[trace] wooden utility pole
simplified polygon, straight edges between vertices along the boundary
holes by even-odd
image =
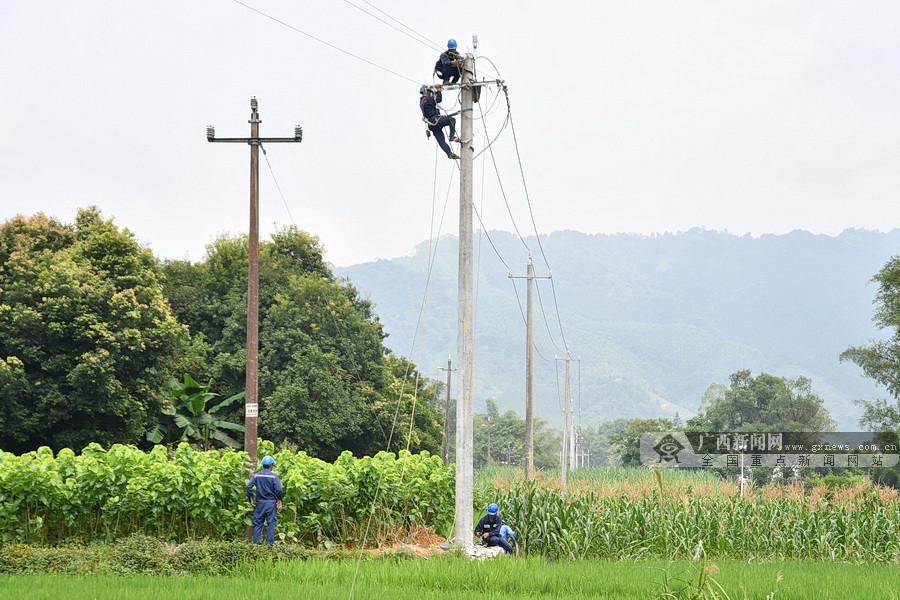
[[[257,98],[251,96],[250,138],[216,138],[214,126],[207,126],[207,138],[209,142],[244,143],[250,145],[250,208],[248,284],[246,350],[245,407],[245,420],[244,449],[248,453],[251,469],[255,470],[257,465],[257,422],[259,413],[258,390],[259,303],[259,150],[262,143],[282,143],[287,142],[298,143],[302,141],[302,129],[299,125],[295,126],[294,138],[259,138],[260,121]]]
[[[448,467],[449,463],[450,452],[449,454],[450,422],[451,390],[451,378],[452,372],[456,370],[452,368],[452,357],[448,356],[447,367],[439,369],[447,372],[446,391],[446,397],[444,407],[442,438],[442,456],[444,465]]]
[[[473,545],[473,415],[472,406],[474,355],[473,307],[474,303],[473,282],[473,212],[472,202],[473,186],[473,99],[474,56],[466,53],[461,70],[460,95],[461,117],[459,227],[458,289],[458,349],[460,390],[457,401],[455,501],[455,518],[454,537],[457,543],[467,546]]]

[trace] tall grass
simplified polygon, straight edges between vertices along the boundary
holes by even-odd
[[[439,600],[566,598],[619,598],[627,600],[658,598],[668,593],[676,598],[711,597],[695,595],[699,563],[589,561],[585,563],[550,563],[535,559],[491,561],[484,563],[446,557],[425,562],[409,560],[366,560],[361,563],[354,599]],[[346,600],[355,568],[355,562],[310,560],[251,567],[236,577],[64,576],[0,576],[0,589],[6,597],[27,600],[59,599],[128,599],[187,598],[201,600],[227,598],[281,599],[286,597],[322,600]],[[756,564],[725,560],[709,567],[706,575],[725,591],[719,598],[765,598],[774,591],[775,597],[802,600],[897,597],[894,587],[895,567],[803,562]]]
[[[556,559],[615,558],[691,558],[700,553],[714,557],[773,559],[793,558],[888,562],[900,562],[900,501],[895,492],[876,488],[848,489],[837,494],[807,493],[800,487],[768,488],[745,499],[713,490],[699,495],[696,489],[647,483],[632,485],[624,483],[616,494],[605,487],[602,494],[589,488],[564,494],[558,490],[531,482],[493,490],[479,489],[482,501],[490,499],[499,503],[505,519],[518,531],[520,548],[527,554]]]

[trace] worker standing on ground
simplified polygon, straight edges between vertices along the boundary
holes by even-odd
[[[480,536],[485,545],[490,546],[499,546],[508,554],[512,553],[512,548],[508,541],[515,541],[515,533],[503,520],[499,514],[499,506],[495,503],[490,503],[487,508],[487,514],[480,519],[475,529],[475,535]]]
[[[437,105],[442,101],[442,86],[438,84],[432,88],[424,85],[420,86],[420,108],[429,130],[434,136],[438,144],[450,159],[459,159],[459,156],[455,154],[447,143],[443,131],[443,127],[449,127],[450,142],[458,142],[455,125],[455,119],[449,116],[441,115]]]
[[[457,49],[457,43],[455,39],[449,39],[447,45],[448,49],[441,54],[435,65],[435,74],[442,79],[444,84],[457,84],[461,76],[460,69],[463,60]]]
[[[263,524],[267,523],[267,544],[271,547],[274,543],[277,518],[277,512],[281,509],[284,492],[279,476],[272,471],[276,460],[271,456],[265,456],[261,462],[263,468],[251,476],[245,488],[247,497],[254,509],[252,518],[253,528],[253,544],[261,544]],[[255,486],[255,497],[252,491]]]

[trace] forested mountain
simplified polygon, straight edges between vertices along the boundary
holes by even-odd
[[[552,266],[566,338],[574,353],[581,357],[581,391],[583,420],[590,423],[617,417],[648,417],[693,414],[708,384],[727,381],[729,374],[743,368],[786,376],[807,375],[841,427],[853,429],[859,411],[852,400],[873,397],[879,393],[855,365],[838,362],[841,351],[879,336],[871,321],[876,288],[871,279],[892,255],[900,254],[900,230],[883,233],[848,229],[836,237],[797,231],[782,235],[743,236],[697,229],[677,234],[653,235],[591,235],[570,231],[555,232],[540,239]],[[484,406],[485,397],[496,397],[501,408],[521,409],[524,391],[524,325],[506,269],[487,242],[476,235],[476,253],[482,259],[478,272],[476,330],[476,407]],[[418,246],[410,256],[335,269],[371,298],[388,335],[387,346],[406,356],[409,352],[428,266],[428,243]],[[443,376],[437,369],[456,348],[456,237],[446,235],[439,240],[421,331],[412,357],[427,374]],[[550,285],[544,281],[538,283],[550,331],[537,308],[536,345],[544,358],[536,358],[537,413],[558,423],[557,378],[553,357],[562,347]],[[524,274],[528,251],[511,233],[492,232],[493,243],[518,276]],[[548,271],[534,237],[525,239],[533,253],[538,276]],[[519,295],[524,304],[524,285],[518,280]]]

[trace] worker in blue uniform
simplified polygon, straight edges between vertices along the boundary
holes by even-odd
[[[508,554],[512,553],[512,548],[508,541],[515,541],[516,537],[515,533],[503,520],[499,514],[499,506],[495,503],[490,503],[487,508],[487,514],[481,518],[475,528],[475,535],[480,536],[484,544],[488,546],[499,546]]]
[[[444,84],[457,84],[461,76],[459,67],[462,63],[462,58],[457,49],[457,43],[455,39],[449,39],[447,46],[448,50],[441,54],[435,65],[435,74],[442,79]]]
[[[423,84],[420,88],[420,108],[429,130],[434,136],[439,146],[451,160],[460,158],[454,153],[446,141],[443,131],[443,127],[449,127],[450,139],[451,143],[460,141],[456,134],[456,123],[454,118],[446,115],[441,115],[437,105],[442,101],[441,84],[429,88]]]
[[[276,460],[271,456],[265,456],[261,462],[263,468],[251,476],[245,488],[247,497],[254,509],[252,518],[253,528],[253,544],[261,544],[262,531],[264,522],[267,526],[266,536],[269,547],[274,544],[277,516],[277,512],[281,510],[284,491],[282,484],[278,475],[272,471]]]

